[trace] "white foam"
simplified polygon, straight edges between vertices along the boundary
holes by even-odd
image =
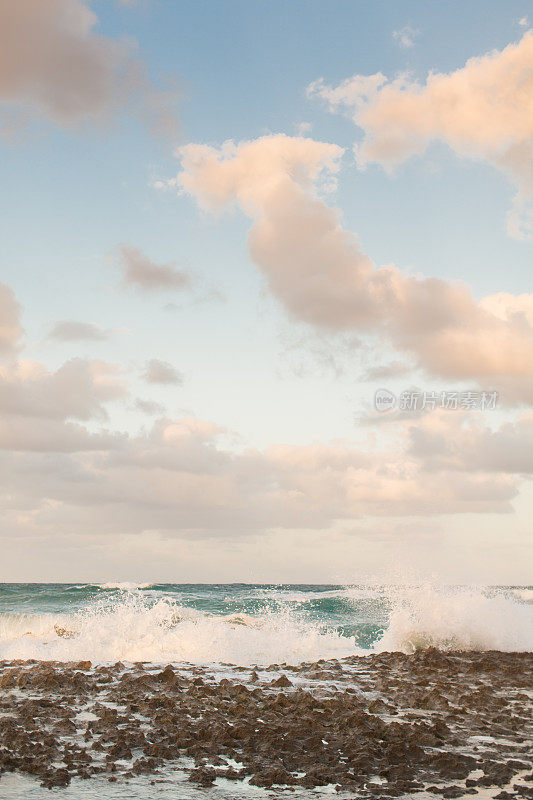
[[[154,584],[149,582],[145,583],[137,583],[125,581],[123,582],[91,583],[73,585],[71,588],[77,589],[94,588],[105,590],[134,591],[138,590],[151,588]]]
[[[119,582],[108,582],[110,583],[96,584],[92,584],[99,588],[105,590],[111,590],[132,591],[151,588],[154,584],[149,582],[145,583]]]
[[[481,590],[426,586],[399,587],[389,590],[392,606],[388,627],[375,648],[379,651],[402,651],[407,653],[433,646],[443,650],[474,650],[527,651],[533,650],[533,618],[532,609],[503,592],[492,596]]]
[[[272,598],[276,603],[280,601],[290,603],[304,604],[315,600],[336,599],[348,601],[350,602],[359,600],[374,599],[379,596],[381,590],[371,587],[346,587],[342,588],[320,591],[312,591],[285,589],[264,589],[257,592],[251,596],[259,599]]]
[[[287,590],[272,609],[260,613],[210,614],[180,605],[177,598],[153,598],[151,593],[136,591],[121,584],[119,593],[102,592],[101,600],[76,613],[41,614],[13,613],[0,614],[0,659],[89,660],[96,662],[135,661],[211,663],[226,662],[243,665],[311,661],[371,652],[356,648],[354,639],[324,628],[328,614],[311,614],[300,599],[295,606],[292,596],[306,593]],[[527,597],[520,598],[508,590],[496,594],[474,589],[453,589],[426,585],[411,587],[391,587],[386,590],[362,589],[328,590],[328,596],[341,596],[350,600],[342,614],[342,621],[347,627],[356,622],[378,622],[368,616],[368,597],[386,598],[390,613],[387,629],[375,646],[375,651],[412,651],[423,648],[523,651],[533,650],[533,608]],[[365,601],[366,610],[362,619],[359,601]],[[380,600],[379,619],[383,618],[384,606]]]
[[[27,638],[37,640],[41,637],[47,637],[51,632],[57,636],[54,630],[54,624],[59,628],[68,628],[70,622],[70,618],[68,614],[63,614],[43,613],[39,614],[19,613],[4,613],[0,615],[0,659],[2,656],[2,646],[4,642],[14,641]]]
[[[1,615],[9,619],[0,630],[0,659],[78,660],[86,659],[98,662],[112,661],[183,661],[195,663],[225,662],[239,664],[299,663],[303,661],[347,656],[355,652],[353,641],[335,632],[324,632],[313,624],[282,610],[261,615],[234,614],[225,616],[208,614],[183,607],[164,598],[150,604],[139,594],[129,593],[112,604],[96,604],[82,612],[70,615]]]
[[[520,589],[515,589],[511,590],[512,594],[521,600],[526,603],[533,603],[533,589],[529,588],[522,588]]]

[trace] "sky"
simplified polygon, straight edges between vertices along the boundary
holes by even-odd
[[[533,498],[533,295],[531,289],[533,217],[533,16],[526,0],[455,2],[204,0],[0,0],[0,581],[132,580],[182,582],[293,582],[332,583],[424,579],[469,583],[531,583]],[[376,392],[390,401],[386,409],[376,407]]]

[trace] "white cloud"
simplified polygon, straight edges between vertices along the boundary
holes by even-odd
[[[156,359],[151,359],[146,365],[143,377],[146,382],[154,384],[167,384],[182,385],[184,381],[183,375],[170,363]]]
[[[121,245],[118,249],[118,264],[123,273],[123,286],[132,287],[144,292],[168,290],[184,290],[189,288],[191,283],[190,275],[185,271],[177,269],[175,264],[156,264],[138,248],[128,245]]]
[[[176,91],[173,87],[163,90],[156,88],[148,78],[143,63],[137,56],[135,43],[126,37],[114,39],[95,32],[98,20],[86,0],[0,0],[0,101],[20,116],[41,116],[65,128],[84,122],[104,119],[127,107],[134,113],[144,119],[153,130],[175,139],[177,128],[176,105]]]
[[[141,398],[136,398],[134,405],[135,408],[145,414],[154,416],[164,413],[164,407],[160,404],[156,402],[148,400],[145,400]]]
[[[496,382],[505,392],[507,401],[533,401],[533,295],[499,294],[476,303],[466,284],[407,275],[395,266],[377,267],[363,251],[357,237],[341,227],[338,213],[319,198],[320,187],[336,174],[343,151],[337,146],[308,139],[277,135],[238,144],[228,143],[219,148],[191,144],[180,148],[183,170],[174,181],[195,198],[202,207],[214,210],[238,204],[253,221],[247,244],[252,260],[258,265],[270,289],[293,317],[326,330],[376,332],[387,337],[395,348],[412,353],[424,370],[446,378]]]
[[[400,47],[407,49],[411,48],[414,44],[415,38],[419,35],[420,31],[418,29],[414,29],[408,25],[400,29],[393,31],[393,39],[396,40]]]
[[[19,452],[5,452],[0,461],[0,503],[8,531],[47,531],[59,536],[74,530],[81,536],[97,529],[103,536],[157,531],[181,537],[210,536],[234,539],[275,529],[329,530],[341,521],[370,517],[432,516],[442,514],[509,512],[520,483],[519,477],[505,470],[505,434],[497,448],[498,454],[488,468],[476,462],[476,449],[487,432],[450,411],[448,422],[440,422],[444,436],[458,436],[464,451],[439,460],[425,438],[417,440],[416,429],[427,422],[403,425],[398,445],[382,450],[359,448],[347,441],[303,446],[285,444],[261,449],[227,450],[219,442],[225,431],[212,423],[196,419],[160,419],[147,434],[105,440],[105,435],[80,438],[80,453],[71,452],[76,431],[72,429],[63,453],[53,453],[59,449],[54,439],[48,451],[45,433],[34,439],[32,452],[21,452],[33,445],[27,436]]]
[[[430,72],[422,84],[406,73],[389,80],[381,72],[371,76],[354,75],[336,87],[329,86],[321,79],[310,85],[307,94],[324,99],[332,110],[347,109],[352,113],[354,122],[364,133],[364,139],[355,149],[359,166],[375,161],[390,170],[413,155],[423,154],[432,141],[442,141],[461,157],[485,160],[508,175],[517,187],[517,193],[508,218],[508,230],[513,236],[524,237],[533,231],[532,201],[533,190],[533,32],[527,31],[519,42],[470,60],[461,68],[449,73]]]
[[[68,361],[54,372],[49,371],[40,363],[28,360],[22,360],[8,366],[0,367],[0,413],[7,415],[45,419],[66,420],[70,418],[80,420],[105,419],[107,415],[105,408],[105,402],[127,396],[127,388],[117,367],[102,361],[75,358]]]
[[[21,308],[16,299],[13,290],[8,286],[0,282],[0,355],[12,355],[20,349],[20,341],[23,333],[23,329],[20,320]]]
[[[49,339],[62,342],[73,341],[104,341],[109,339],[112,333],[111,331],[102,328],[96,324],[72,320],[64,320],[53,323],[48,336]]]
[[[129,396],[121,369],[104,361],[72,359],[54,371],[26,358],[0,367],[0,505],[4,534],[59,537],[90,536],[97,530],[102,537],[157,533],[165,536],[237,539],[271,531],[330,531],[361,518],[424,517],[446,514],[509,512],[525,475],[532,473],[533,424],[527,415],[492,432],[475,416],[454,412],[405,418],[390,425],[391,435],[378,446],[374,438],[365,444],[342,441],[297,445],[285,443],[263,448],[238,447],[235,435],[215,423],[193,417],[157,419],[150,429],[135,434],[95,429],[95,423],[108,418],[107,403]],[[247,203],[270,203],[271,191],[292,186],[295,174],[311,192],[310,178],[295,160],[299,145],[279,150],[269,142],[270,166],[281,156],[281,174],[266,168],[261,151],[248,154],[257,169],[249,182],[249,171],[236,168]],[[172,365],[153,359],[147,366],[147,380],[157,383],[179,382],[182,378]],[[318,179],[321,157],[337,156],[337,151],[307,141],[313,179]],[[493,305],[518,313],[522,307],[521,299],[499,297]],[[149,414],[159,413],[158,405],[137,399],[135,408]],[[234,164],[223,178],[223,185],[234,186]],[[217,198],[219,182],[213,184]]]
[[[89,451],[109,451],[124,442],[126,435],[119,433],[113,433],[108,431],[90,432],[81,424],[63,420],[52,419],[35,416],[21,416],[14,414],[0,418],[0,450],[13,452],[54,453],[81,453]]]
[[[3,459],[12,458],[6,452],[63,453],[79,453],[87,451],[109,451],[124,442],[124,434],[102,430],[96,432],[89,430],[84,424],[107,419],[107,403],[125,398],[128,391],[119,369],[114,365],[95,360],[91,361],[79,358],[70,360],[54,371],[48,370],[43,364],[25,359],[0,367],[0,450],[4,451]]]

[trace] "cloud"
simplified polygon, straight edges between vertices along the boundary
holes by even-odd
[[[123,273],[123,285],[135,288],[145,292],[165,290],[184,290],[190,287],[191,279],[187,272],[176,269],[175,264],[157,264],[152,261],[138,248],[128,245],[121,245],[118,249],[118,260],[119,266]]]
[[[299,137],[304,137],[310,134],[312,130],[312,123],[304,121],[300,123],[296,126],[296,132]]]
[[[414,43],[414,39],[419,35],[420,31],[411,27],[407,25],[402,28],[398,30],[393,31],[393,39],[397,41],[400,47],[407,49],[412,47]]]
[[[253,221],[247,244],[252,260],[259,266],[272,292],[294,318],[326,330],[372,332],[386,336],[396,349],[414,354],[420,367],[435,375],[455,380],[466,379],[505,385],[506,400],[533,402],[533,295],[500,294],[475,302],[466,284],[408,275],[394,266],[377,267],[363,251],[357,237],[341,228],[338,213],[319,198],[320,187],[330,190],[343,150],[336,145],[279,135],[238,144],[226,143],[220,148],[194,144],[181,147],[182,171],[172,182],[196,198],[200,206],[214,211],[237,203]]]
[[[533,194],[533,32],[527,31],[519,42],[468,60],[464,67],[449,73],[429,73],[423,84],[406,73],[389,80],[380,72],[370,76],[355,75],[335,87],[329,86],[321,79],[308,86],[308,95],[324,99],[332,110],[349,109],[357,126],[364,131],[363,141],[355,147],[358,163],[362,166],[375,161],[389,170],[414,155],[422,155],[432,141],[443,141],[460,157],[485,160],[509,176],[518,189],[508,218],[508,230],[513,236],[522,237],[533,232],[533,212],[530,205]]]
[[[107,362],[77,358],[52,371],[36,361],[21,359],[0,367],[0,509],[5,533],[55,536],[92,535],[95,529],[103,536],[156,532],[188,539],[195,536],[232,539],[275,530],[334,530],[339,524],[361,518],[431,516],[440,514],[508,512],[526,474],[531,473],[532,418],[524,417],[493,432],[482,426],[478,415],[455,412],[429,420],[406,418],[395,426],[385,446],[372,441],[367,446],[344,440],[300,446],[286,443],[261,449],[237,446],[235,434],[210,421],[190,417],[157,419],[150,429],[136,434],[94,429],[97,422],[108,418],[107,403],[126,398],[129,390],[119,368]],[[258,168],[259,188],[252,182],[245,197],[253,205],[269,201],[271,191],[263,157],[252,161]],[[146,379],[151,382],[181,382],[181,376],[171,364],[154,359],[147,364]],[[281,184],[286,185],[283,169],[289,169],[311,193],[312,183],[289,151],[283,158]],[[513,313],[521,313],[521,299],[498,297],[494,307],[513,307]],[[135,407],[147,413],[159,413],[158,405],[137,399]],[[309,150],[314,181],[320,178],[316,150]],[[317,149],[329,156],[337,152]],[[276,185],[280,176],[270,173]]]
[[[155,531],[180,537],[207,536],[234,539],[270,530],[331,530],[341,522],[365,518],[433,516],[440,514],[508,512],[522,480],[519,476],[477,464],[475,450],[484,431],[476,429],[476,421],[461,420],[464,451],[439,464],[429,446],[417,443],[413,430],[418,424],[400,427],[400,442],[385,449],[356,447],[348,441],[301,446],[286,444],[259,449],[229,449],[222,444],[227,431],[214,423],[194,418],[161,418],[146,432],[135,436],[81,435],[79,454],[71,450],[78,428],[63,432],[64,450],[60,453],[55,433],[47,444],[47,428],[30,436],[26,433],[19,450],[5,451],[0,458],[0,502],[6,531],[49,532],[55,536],[76,532],[81,535],[98,530],[101,535],[121,535]],[[450,420],[448,433],[459,433],[456,421]],[[9,432],[0,428],[0,445]]]
[[[20,340],[23,333],[23,329],[20,322],[21,308],[17,301],[13,290],[7,285],[0,282],[0,355],[14,355],[20,348]]]
[[[20,324],[21,309],[11,288],[0,282],[0,352],[9,357],[0,367],[0,451],[81,452],[87,450],[111,450],[123,438],[123,434],[89,431],[81,422],[91,423],[108,418],[107,403],[125,398],[128,394],[128,388],[121,371],[116,365],[101,360],[76,358],[71,359],[55,370],[50,370],[42,363],[28,359],[17,359],[22,328]],[[92,338],[101,331],[95,326],[69,321],[55,325],[52,331],[59,339]]]
[[[62,127],[70,127],[83,122],[107,118],[129,105],[136,114],[146,119],[151,127],[161,129],[174,136],[176,131],[175,93],[156,88],[147,77],[144,66],[137,57],[135,43],[125,38],[118,40],[95,33],[98,19],[85,0],[0,0],[0,101],[24,115],[35,115],[43,117]]]
[[[140,398],[135,399],[134,407],[143,413],[154,416],[155,415],[164,413],[164,407],[160,404],[156,402],[148,400],[144,400]]]
[[[533,414],[529,413],[520,416],[512,422],[505,422],[496,431],[484,426],[478,418],[467,413],[456,413],[436,412],[425,416],[417,424],[409,429],[410,446],[408,450],[411,455],[424,461],[427,468],[436,471],[444,470],[473,471],[529,475],[533,475]]]
[[[83,424],[108,419],[106,403],[127,397],[127,388],[117,367],[106,362],[72,359],[54,371],[47,370],[45,366],[37,362],[23,359],[0,368],[0,450],[16,452],[30,451],[44,453],[79,453],[87,451],[108,451],[120,445],[124,438],[123,434],[103,430],[96,432],[88,430]]]
[[[103,361],[75,358],[68,361],[54,372],[49,371],[40,363],[28,360],[22,360],[4,367],[0,367],[0,414],[11,416],[61,420],[74,419],[87,421],[93,419],[105,419],[107,415],[104,403],[127,396],[127,388],[116,366]]]
[[[517,20],[517,24],[521,27],[529,27],[529,22],[527,16],[525,16]]]
[[[111,335],[111,331],[103,329],[94,323],[88,323],[71,320],[59,321],[53,324],[47,338],[57,341],[63,342],[70,341],[104,341],[109,339]]]
[[[377,365],[369,368],[364,377],[364,379],[370,381],[384,379],[392,379],[407,374],[412,371],[411,367],[403,361],[396,360],[384,365]]]
[[[146,382],[154,384],[167,384],[182,385],[184,381],[184,376],[169,363],[158,359],[152,359],[147,362],[143,377]]]
[[[0,450],[15,452],[30,451],[34,453],[82,453],[90,451],[108,451],[121,445],[125,440],[125,434],[103,431],[95,433],[89,431],[81,424],[60,420],[13,415],[9,417],[5,416],[0,419]]]

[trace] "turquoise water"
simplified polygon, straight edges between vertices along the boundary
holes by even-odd
[[[391,586],[203,584],[70,584],[0,584],[0,658],[123,660],[253,663],[308,660],[343,656],[383,649],[408,651],[432,645],[443,648],[521,650],[533,649],[532,587],[479,587]]]
[[[0,612],[55,613],[81,611],[92,604],[123,599],[132,592],[139,593],[148,604],[164,598],[177,602],[184,607],[215,615],[261,615],[278,611],[282,608],[289,609],[302,616],[317,620],[326,627],[333,627],[344,636],[351,637],[362,647],[370,647],[383,632],[387,624],[390,605],[384,592],[364,587],[345,587],[338,585],[311,585],[187,584],[0,584]]]

